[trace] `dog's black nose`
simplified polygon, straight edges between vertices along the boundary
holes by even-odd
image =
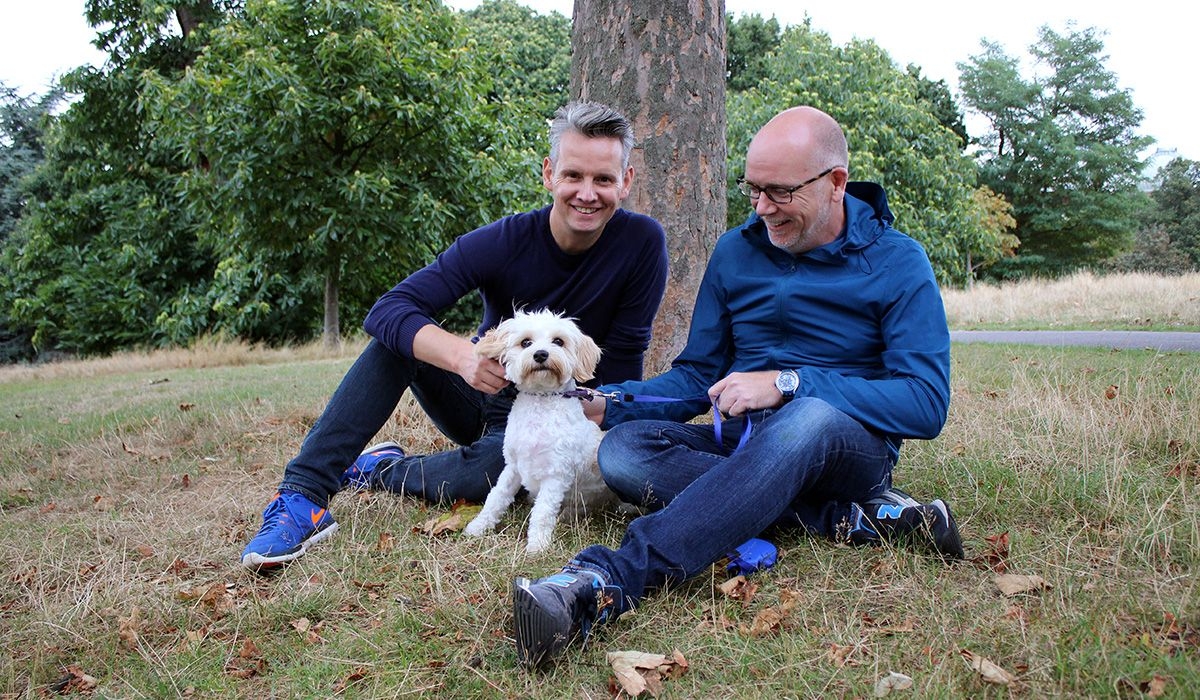
[[[534,353],[533,358],[535,362],[540,363],[544,363],[548,359],[549,355],[548,351],[543,350],[539,350]]]

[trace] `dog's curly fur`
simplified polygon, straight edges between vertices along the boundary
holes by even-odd
[[[503,448],[506,466],[487,497],[482,510],[463,531],[475,537],[493,530],[523,485],[535,501],[531,512],[526,552],[542,552],[550,543],[553,529],[565,505],[577,513],[612,503],[616,498],[604,483],[595,458],[602,434],[598,426],[586,418],[579,399],[561,395],[576,383],[592,379],[601,351],[592,339],[581,332],[572,320],[548,310],[519,312],[484,335],[475,347],[478,354],[499,360],[518,392],[508,419]]]

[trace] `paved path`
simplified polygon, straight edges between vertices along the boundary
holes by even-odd
[[[1147,349],[1163,351],[1191,351],[1200,352],[1200,332],[1112,331],[989,331],[972,330],[968,331],[951,331],[951,341],[969,343],[973,342],[1029,344],[1048,346],[1088,346],[1127,349]]]

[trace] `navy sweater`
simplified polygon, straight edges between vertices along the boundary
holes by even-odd
[[[477,290],[484,302],[484,313],[477,331],[480,335],[520,309],[533,310],[544,308],[575,318],[581,329],[604,350],[592,385],[641,378],[653,320],[664,293],[668,266],[665,236],[660,224],[650,217],[618,209],[595,244],[582,254],[568,255],[556,245],[549,227],[549,207],[509,216],[461,236],[429,265],[415,272],[382,296],[364,320],[364,330],[395,353],[411,357],[414,334],[462,297]]]

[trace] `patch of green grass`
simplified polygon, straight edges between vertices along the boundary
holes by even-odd
[[[638,611],[598,630],[589,647],[571,646],[555,669],[531,674],[516,668],[510,633],[509,585],[515,575],[545,575],[589,543],[617,545],[628,520],[615,514],[559,531],[550,552],[531,558],[522,551],[527,506],[514,507],[497,534],[487,538],[430,537],[414,530],[444,509],[385,494],[343,493],[330,505],[342,530],[275,578],[255,577],[236,562],[278,480],[349,360],[309,360],[271,365],[103,373],[81,379],[0,382],[0,481],[0,557],[2,568],[0,696],[31,697],[46,694],[75,667],[95,678],[102,697],[610,697],[606,651],[682,652],[690,666],[686,675],[666,682],[665,697],[777,698],[870,697],[879,678],[894,670],[914,678],[908,697],[1107,697],[1162,676],[1168,697],[1190,697],[1200,682],[1200,365],[1193,354],[974,345],[954,346],[952,415],[941,438],[905,444],[895,483],[924,500],[943,496],[954,508],[972,560],[952,566],[906,548],[851,548],[789,532],[774,536],[782,555],[774,569],[754,578],[758,590],[748,602],[726,597],[720,570],[647,597]],[[414,450],[442,444],[407,401],[381,435]],[[1049,588],[1007,597],[992,582],[997,561],[1010,573],[1041,576]],[[988,684],[962,660],[963,649],[988,659],[1017,677],[1009,688]],[[765,634],[754,632],[757,617],[781,610],[781,622]]]

